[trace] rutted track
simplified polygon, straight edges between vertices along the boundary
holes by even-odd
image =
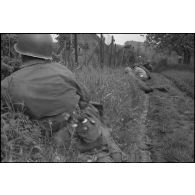
[[[127,133],[127,137],[129,136],[129,140],[128,138],[126,138],[126,143],[127,147],[125,148],[125,152],[128,156],[128,161],[131,162],[151,162],[150,152],[148,146],[149,144],[150,146],[150,140],[148,136],[147,135],[147,127],[146,122],[149,106],[149,96],[142,91],[137,84],[134,78],[129,75],[129,83],[131,86],[132,91],[130,96],[131,100],[131,108],[132,108],[129,114],[132,116],[132,120],[128,121],[127,126],[128,126]]]
[[[143,111],[140,117],[140,120],[138,124],[139,126],[140,132],[138,138],[138,147],[140,151],[140,162],[151,162],[150,152],[147,145],[150,143],[150,140],[146,133],[147,131],[146,125],[146,121],[149,105],[149,96],[144,94],[142,95],[144,96],[143,103]]]
[[[150,101],[147,120],[147,135],[151,138],[151,142],[149,146],[151,154],[151,158],[153,162],[192,162],[194,158],[194,100],[183,91],[182,91],[176,86],[172,80],[165,77],[161,74],[154,73],[153,76],[153,80],[151,84],[155,87],[156,86],[165,86],[168,90],[167,92],[163,92],[156,90],[150,94]],[[182,72],[182,76],[185,77],[185,73]],[[186,74],[186,78],[190,76],[190,74]],[[191,78],[193,81],[193,72]],[[182,81],[182,78],[179,79]]]

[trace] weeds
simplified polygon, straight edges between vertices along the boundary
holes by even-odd
[[[92,100],[97,101],[103,104],[105,120],[108,126],[112,128],[112,134],[115,141],[123,151],[135,155],[137,150],[136,145],[138,131],[135,127],[141,111],[137,106],[141,100],[137,90],[131,81],[124,76],[123,68],[113,69],[109,68],[99,69],[91,66],[76,70],[76,78],[80,81],[88,88]],[[31,120],[25,115],[14,108],[9,98],[6,101],[1,99],[1,162],[80,162],[80,154],[74,146],[74,139],[71,143],[71,147],[57,147],[54,143],[52,137],[47,134],[42,133],[49,130],[43,127],[39,121]],[[184,107],[183,103],[177,102],[174,108],[179,108],[176,112],[171,106],[170,97],[165,98],[160,96],[160,99],[155,99],[155,97],[151,97],[149,119],[149,132],[150,137],[154,138],[151,148],[154,161],[189,162],[193,159],[192,150],[193,152],[193,126],[185,129],[186,122],[179,124],[180,120],[178,116],[184,112]],[[175,81],[181,90],[186,92],[194,97],[192,87],[194,86],[192,77],[187,73],[164,72],[163,74]],[[130,157],[136,161],[136,157]],[[185,120],[189,120],[188,116]],[[157,155],[162,156],[157,158]],[[184,86],[185,90],[181,87]],[[178,96],[177,93],[174,97]]]
[[[193,98],[194,98],[194,74],[193,72],[185,71],[180,71],[173,70],[164,72],[163,71],[163,75],[169,79],[173,81],[173,82],[180,90],[184,92],[189,96]]]
[[[151,149],[152,157],[153,162],[192,162],[194,159],[194,118],[193,99],[186,96],[186,92],[192,92],[190,88],[187,88],[188,84],[187,84],[186,80],[193,80],[193,75],[187,72],[173,71],[168,72],[163,72],[163,74],[169,75],[170,80],[166,79],[159,75],[157,82],[167,83],[170,88],[168,93],[162,93],[158,92],[151,94],[150,99],[150,105],[148,117],[148,134],[152,141],[151,145]],[[169,80],[173,81],[174,78],[177,82],[177,86],[180,90],[174,87],[176,86]],[[186,90],[181,91],[181,86]],[[184,95],[181,93],[184,92]]]
[[[75,148],[73,143],[70,148],[63,147],[59,148],[55,146],[51,137],[47,134],[41,134],[45,130],[39,121],[31,120],[25,115],[23,113],[13,109],[14,108],[9,98],[1,101],[1,160],[4,162],[77,162],[79,157],[79,152]],[[122,118],[128,117],[129,108],[131,107],[131,100],[128,95],[131,94],[131,87],[128,83],[127,79],[123,76],[123,69],[117,69],[115,70],[107,68],[101,69],[96,69],[92,67],[87,68],[85,67],[81,70],[77,70],[76,75],[77,77],[89,90],[92,100],[100,102],[104,105],[104,114],[106,117],[107,124],[115,130],[121,128]]]

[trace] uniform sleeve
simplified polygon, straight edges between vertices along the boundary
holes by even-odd
[[[87,89],[84,85],[77,81],[76,83],[77,87],[77,93],[80,97],[80,101],[82,101],[86,103],[89,103],[90,99],[90,97],[89,93]]]
[[[79,104],[80,106],[84,108],[86,104],[87,105],[88,104],[90,100],[90,96],[88,91],[86,87],[80,82],[76,79],[74,74],[71,71],[67,70],[66,71],[66,76],[64,76],[64,81],[70,83],[76,90],[77,95],[80,97]],[[81,106],[82,105],[84,106]]]

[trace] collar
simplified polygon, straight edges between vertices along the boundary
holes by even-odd
[[[46,60],[38,59],[34,60],[31,60],[27,62],[23,63],[23,65],[19,68],[23,68],[35,65],[39,64],[43,64],[46,63]]]

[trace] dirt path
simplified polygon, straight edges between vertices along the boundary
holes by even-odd
[[[156,90],[152,93],[148,95],[141,91],[134,85],[132,85],[133,90],[132,103],[130,113],[129,121],[124,121],[124,126],[120,129],[123,129],[118,134],[121,145],[121,149],[128,155],[128,162],[191,162],[194,158],[194,148],[193,150],[194,142],[194,101],[183,92],[176,87],[172,81],[160,74],[154,74],[152,79],[148,84],[154,87],[164,87],[168,89],[168,91],[162,91]]]
[[[150,139],[151,143],[148,145],[151,155],[151,160],[154,162],[192,162],[194,159],[194,103],[193,99],[188,96],[183,92],[179,90],[171,80],[166,78],[162,75],[158,74],[154,74],[153,81],[153,85],[160,86],[164,86],[169,88],[168,92],[161,92],[157,90],[150,94],[149,101],[149,106],[147,120],[147,130],[146,134]]]
[[[140,120],[138,124],[139,126],[140,132],[138,138],[138,147],[140,151],[140,162],[151,162],[150,152],[148,146],[149,143],[150,145],[150,139],[147,135],[147,131],[146,122],[149,106],[149,96],[144,94],[143,105],[143,111],[140,117]]]

